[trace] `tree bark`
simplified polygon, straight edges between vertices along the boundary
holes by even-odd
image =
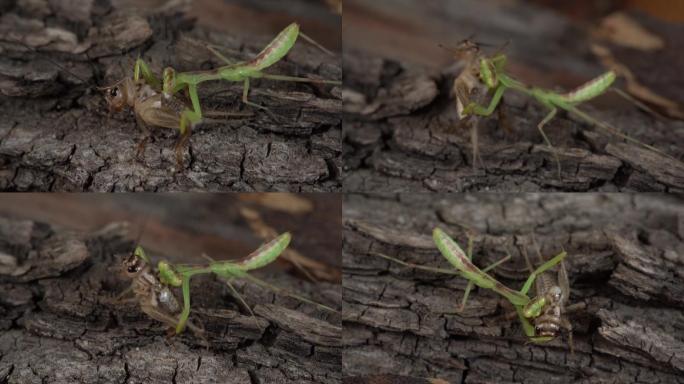
[[[204,83],[199,86],[202,111],[253,112],[249,117],[227,117],[224,121],[203,123],[194,130],[184,151],[183,169],[177,169],[173,148],[179,136],[176,131],[152,128],[153,138],[147,145],[141,159],[137,157],[137,144],[144,134],[129,111],[109,117],[101,93],[95,89],[132,75],[135,57],[142,57],[159,77],[163,67],[171,66],[178,71],[208,70],[225,64],[210,53],[205,44],[218,45],[223,55],[238,61],[251,59],[275,36],[237,37],[201,29],[177,12],[155,10],[146,17],[86,0],[66,3],[62,7],[30,8],[30,2],[19,2],[0,17],[0,110],[3,118],[0,122],[0,187],[5,190],[71,191],[266,190],[317,191],[338,190],[341,165],[341,101],[339,87],[265,80],[251,82],[250,100],[269,108],[273,115],[246,107],[241,103],[242,84],[224,82]],[[337,80],[341,79],[340,60],[300,41],[285,59],[268,69],[269,73]],[[56,20],[58,25],[48,24],[43,20]]]
[[[131,252],[133,244],[121,236],[121,227],[115,225],[94,234],[76,234],[31,221],[3,218],[0,222],[0,383],[251,383],[335,383],[341,381],[340,318],[315,306],[305,304],[247,283],[235,282],[245,301],[254,307],[254,318],[232,297],[225,283],[211,277],[199,277],[191,286],[191,321],[203,324],[207,343],[190,332],[165,340],[165,327],[143,314],[135,303],[123,304],[114,300],[130,283],[121,272],[121,257]],[[256,276],[321,303],[339,308],[339,291],[333,283],[307,284],[282,274],[265,274],[257,272]]]
[[[464,66],[456,58],[443,58],[453,53],[437,45],[456,46],[460,40],[476,33],[475,40],[497,45],[509,42],[504,52],[508,57],[507,72],[531,85],[552,89],[570,90],[606,71],[592,54],[591,45],[598,42],[586,30],[566,18],[525,2],[434,2],[429,5],[417,2],[406,2],[396,6],[382,0],[371,5],[353,0],[352,11],[346,15],[344,68],[345,80],[345,110],[343,140],[345,165],[344,190],[352,192],[480,191],[681,191],[684,187],[684,163],[607,133],[561,111],[544,129],[560,159],[563,176],[559,179],[553,151],[547,146],[536,127],[550,111],[534,100],[512,90],[505,93],[496,113],[478,119],[479,150],[483,163],[473,167],[471,139],[469,125],[459,120],[451,84]],[[681,106],[681,85],[668,62],[684,63],[684,56],[675,44],[682,32],[682,26],[655,21],[643,15],[629,15],[657,38],[667,42],[667,48],[651,52],[610,46],[620,64],[626,64],[654,92]],[[602,107],[583,104],[578,107],[596,119],[609,123],[624,133],[677,159],[683,158],[682,121],[654,117],[615,97],[601,97]],[[368,14],[389,22],[367,23]],[[485,54],[490,55],[498,48],[483,47]],[[405,39],[396,40],[397,33],[406,34]],[[358,35],[368,35],[368,39],[354,39]]]
[[[518,382],[531,383],[682,382],[684,342],[680,330],[683,322],[684,260],[680,254],[684,243],[684,205],[681,198],[664,195],[591,194],[583,195],[542,194],[510,195],[349,195],[344,202],[343,286],[344,313],[343,368],[346,375],[363,377],[383,373],[444,380],[451,383]],[[546,260],[564,250],[568,253],[565,263],[570,277],[571,294],[569,304],[585,303],[586,308],[568,315],[574,329],[574,355],[570,353],[566,336],[544,344],[529,344],[516,318],[505,320],[512,308],[507,301],[488,289],[474,288],[462,313],[458,309],[467,281],[461,277],[407,268],[374,255],[380,253],[416,264],[453,270],[436,248],[429,233],[438,225],[465,247],[465,228],[476,234],[473,261],[482,268],[511,253],[513,258],[490,273],[505,285],[518,290],[529,274],[519,250],[524,246],[534,262],[536,255],[531,239],[533,232]]]

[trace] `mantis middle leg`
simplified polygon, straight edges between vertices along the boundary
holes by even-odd
[[[556,107],[548,105],[551,109],[547,116],[537,125],[537,127],[547,145],[551,149],[557,165],[559,179],[561,179],[561,169],[560,160],[558,154],[543,130],[544,125],[546,125],[556,114],[558,110]]]

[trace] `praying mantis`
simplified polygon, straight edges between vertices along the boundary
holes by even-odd
[[[563,313],[569,297],[569,286],[567,274],[563,262],[568,253],[563,251],[534,269],[524,252],[526,261],[530,274],[520,291],[510,289],[486,273],[502,263],[510,259],[510,255],[481,270],[471,262],[473,238],[469,237],[467,253],[462,250],[459,245],[440,228],[435,228],[433,232],[433,239],[440,252],[456,270],[445,269],[412,264],[383,254],[375,253],[375,255],[405,266],[438,273],[457,274],[468,280],[460,310],[464,310],[470,291],[474,285],[486,289],[490,289],[507,299],[514,307],[525,334],[532,343],[543,343],[552,340],[558,336],[562,328],[568,331],[568,341],[573,352],[572,331],[572,326]],[[557,281],[546,272],[560,263]],[[534,283],[537,296],[530,298],[528,294]]]
[[[133,107],[140,124],[179,129],[180,137],[175,146],[177,164],[182,165],[182,149],[189,139],[192,128],[204,120],[198,94],[198,85],[206,81],[219,80],[243,83],[242,102],[251,107],[263,110],[275,117],[267,107],[257,104],[249,100],[250,79],[260,79],[340,85],[341,81],[308,78],[264,73],[263,71],[281,60],[292,48],[300,35],[307,40],[313,42],[310,38],[300,32],[298,23],[292,23],[280,32],[262,51],[249,61],[233,63],[211,46],[206,47],[226,65],[211,70],[201,71],[177,72],[172,67],[166,67],[163,71],[161,80],[155,76],[147,64],[140,58],[136,59],[132,79],[127,78],[103,89],[107,91],[105,98],[111,110],[120,110],[125,106]],[[187,92],[188,101],[181,99],[177,94],[183,90]],[[244,114],[224,113],[225,116],[245,116]]]
[[[162,288],[157,289],[160,293],[157,301],[163,304],[171,301],[169,287],[181,287],[183,297],[183,308],[175,316],[169,315],[163,317],[151,311],[141,303],[142,310],[153,318],[172,326],[176,334],[182,333],[187,325],[197,334],[198,327],[188,322],[190,311],[190,281],[193,276],[204,274],[214,274],[223,279],[233,294],[249,311],[254,316],[251,309],[229,281],[236,278],[244,278],[256,284],[279,293],[283,293],[298,300],[312,304],[332,312],[337,312],[335,309],[294,294],[252,276],[248,272],[255,269],[261,268],[275,261],[287,247],[291,239],[291,234],[287,231],[261,246],[241,261],[215,261],[211,258],[209,264],[204,266],[182,265],[175,265],[160,260],[157,266],[158,273],[156,277]],[[139,271],[133,271],[128,265],[150,265],[150,260],[143,248],[138,245],[130,257],[124,261],[128,272],[138,273]],[[150,276],[146,276],[147,280],[150,280]]]
[[[505,92],[510,89],[520,92],[534,99],[549,110],[548,114],[538,123],[537,128],[546,144],[551,149],[557,168],[558,178],[562,180],[560,158],[544,131],[544,127],[555,117],[559,109],[572,113],[584,121],[619,137],[677,161],[679,160],[650,145],[641,142],[623,133],[616,128],[590,116],[576,107],[580,104],[586,102],[608,91],[616,79],[616,73],[611,70],[604,73],[569,92],[561,93],[546,89],[530,86],[514,78],[505,72],[507,57],[502,53],[497,53],[490,57],[484,55],[478,45],[466,39],[459,46],[457,50],[466,60],[466,65],[461,74],[454,80],[454,90],[456,94],[459,118],[463,119],[469,116],[490,116],[498,106]],[[476,134],[474,126],[470,133],[473,144],[473,166],[478,155]],[[485,106],[482,89],[492,95],[489,104]],[[627,97],[623,92],[617,92],[622,96]]]

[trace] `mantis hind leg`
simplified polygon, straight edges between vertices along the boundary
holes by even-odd
[[[257,327],[257,328],[261,329],[261,327],[255,315],[252,310],[246,302],[230,282],[226,279],[224,281],[230,289],[234,297],[239,300],[242,305],[247,309],[255,323]]]
[[[543,128],[550,120],[554,118],[558,110],[556,107],[551,107],[551,110],[541,122],[537,126],[538,129],[547,145],[551,150],[553,154],[557,166],[558,176],[561,180],[561,167],[560,160],[558,154],[543,130]]]
[[[304,82],[309,83],[315,83],[328,84],[341,85],[341,81],[335,80],[331,80],[313,79],[309,78],[281,75],[267,74],[263,73],[258,77],[271,80],[280,81]]]
[[[248,99],[250,84],[249,78],[245,78],[243,85],[243,89],[242,100],[243,103],[252,107],[263,110],[275,121],[279,121],[278,117],[268,108],[250,101]]]

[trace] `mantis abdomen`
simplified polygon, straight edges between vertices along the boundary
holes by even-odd
[[[570,92],[560,95],[563,100],[569,103],[578,103],[590,100],[605,92],[612,84],[616,80],[616,75],[614,71],[609,71],[582,85]]]
[[[294,45],[299,33],[299,25],[296,23],[292,23],[278,34],[255,58],[249,61],[246,65],[254,68],[258,70],[262,70],[272,65],[284,57]]]

